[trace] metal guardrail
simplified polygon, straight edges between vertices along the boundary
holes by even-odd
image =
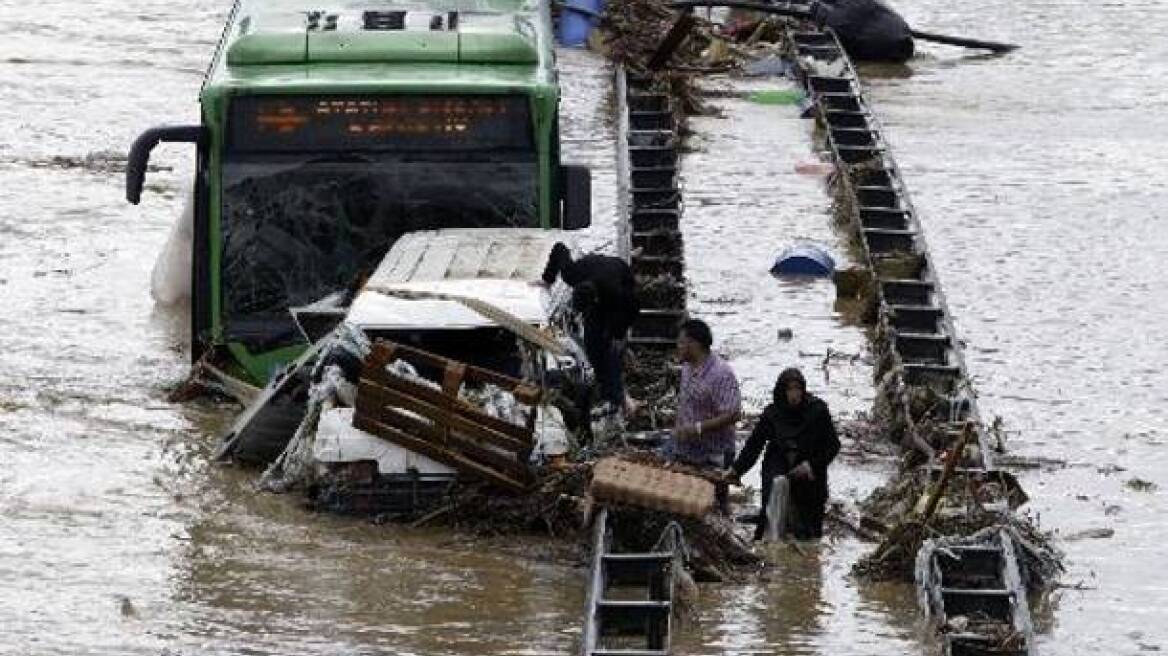
[[[977,446],[961,464],[963,469],[986,470],[993,469],[987,433],[981,422],[956,330],[915,209],[878,121],[861,93],[859,76],[833,33],[829,31],[788,32],[798,78],[812,100],[815,114],[825,131],[826,140],[838,167],[835,182],[850,205],[848,211],[868,264],[876,279],[876,294],[879,304],[878,328],[887,346],[887,359],[880,367],[896,395],[907,404],[911,387],[931,389],[947,401],[932,410],[931,419],[947,424],[955,440],[966,421],[975,423]],[[902,408],[910,430],[916,430],[911,410]],[[819,68],[832,70],[827,75]]]
[[[684,256],[680,219],[683,208],[678,172],[679,165],[676,114],[672,98],[667,91],[655,88],[653,77],[633,77],[621,66],[616,67],[617,110],[619,126],[618,161],[618,201],[621,214],[619,243],[640,283],[638,287],[642,308],[641,315],[633,327],[629,342],[635,349],[672,349],[678,324],[685,317]]]
[[[1021,579],[1013,541],[1006,530],[991,528],[972,536],[957,538],[943,538],[926,541],[917,556],[917,574],[920,603],[938,625],[949,628],[942,637],[945,656],[1033,656],[1033,633],[1025,587]]]
[[[917,430],[916,420],[926,417],[941,428],[944,449],[962,448],[959,472],[982,479],[994,475],[987,433],[981,421],[958,338],[917,214],[879,124],[862,95],[859,77],[833,31],[788,31],[787,38],[797,77],[806,90],[835,162],[838,199],[853,225],[873,277],[878,305],[877,332],[885,352],[877,373],[886,394],[901,404],[900,413],[911,432]],[[918,554],[917,578],[923,608],[940,628],[948,626],[943,642],[947,656],[989,655],[1018,656],[1033,654],[1031,621],[1012,540],[1007,530],[989,529],[983,534],[928,541]],[[913,396],[925,389],[943,400],[923,416],[914,417]],[[960,431],[972,424],[977,436],[975,449],[964,449]],[[1006,502],[995,507],[1009,513]]]
[[[683,565],[683,540],[680,529],[675,523],[668,526],[651,552],[619,553],[613,551],[613,532],[607,508],[601,508],[594,520],[593,556],[581,650],[582,656],[668,656],[671,652],[671,632],[678,573]]]

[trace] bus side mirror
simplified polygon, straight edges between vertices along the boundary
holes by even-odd
[[[132,145],[127,158],[126,179],[126,200],[135,205],[139,203],[151,151],[159,142],[174,142],[199,143],[204,137],[204,127],[197,126],[167,126],[152,128],[141,134]]]
[[[562,165],[561,170],[561,187],[563,191],[562,228],[566,230],[576,230],[586,228],[591,225],[591,176],[588,167],[580,165]]]

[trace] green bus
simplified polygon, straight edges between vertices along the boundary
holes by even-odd
[[[340,9],[319,11],[298,0],[236,0],[203,86],[200,125],[155,127],[142,134],[131,147],[127,170],[127,200],[139,203],[150,152],[160,142],[190,142],[197,146],[191,303],[191,354],[196,361],[210,349],[227,354],[237,373],[260,384],[307,346],[288,310],[350,287],[375,266],[399,236],[411,231],[470,227],[583,228],[590,223],[590,180],[587,168],[561,164],[558,125],[559,90],[547,0],[422,0],[370,10],[375,3],[346,0],[329,4]]]

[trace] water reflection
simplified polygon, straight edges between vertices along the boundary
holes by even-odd
[[[772,609],[783,609],[781,613],[771,612],[764,615],[768,642],[777,652],[794,654],[815,653],[816,638],[823,630],[822,622],[825,614],[831,611],[830,606],[822,596],[823,555],[821,545],[808,544],[801,546],[797,543],[789,545],[778,545],[770,549],[769,555],[774,565],[774,570],[766,587],[767,606]]]
[[[860,584],[847,576],[847,567],[867,546],[848,540],[833,540],[818,544],[807,543],[771,545],[765,548],[770,567],[756,580],[741,585],[703,586],[700,614],[681,636],[678,654],[821,654],[825,656],[844,653],[885,654],[927,654],[928,650],[910,587],[896,584]]]
[[[860,63],[856,65],[857,71],[863,80],[880,79],[895,79],[902,80],[911,78],[915,74],[914,65],[920,66],[920,57],[909,63]]]

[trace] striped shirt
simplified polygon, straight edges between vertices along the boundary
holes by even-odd
[[[682,363],[678,404],[677,427],[687,426],[738,410],[741,404],[739,385],[732,368],[716,354],[710,353],[704,362],[696,369],[688,363]],[[681,459],[698,462],[734,449],[735,427],[731,424],[718,430],[704,431],[700,436],[677,443],[678,455]]]

